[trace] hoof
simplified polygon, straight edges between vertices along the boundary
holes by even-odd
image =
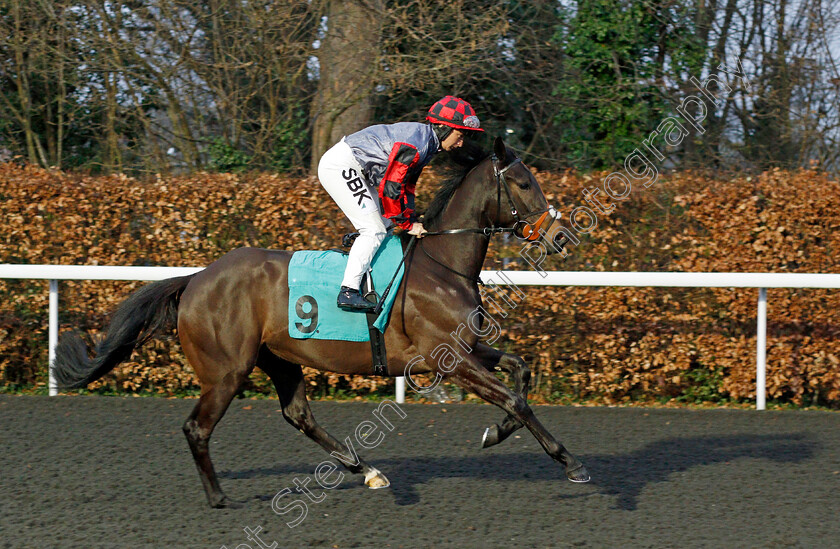
[[[390,486],[390,481],[379,471],[374,469],[365,476],[365,483],[369,488],[374,489],[386,488]]]
[[[482,443],[481,448],[487,448],[497,444],[500,442],[499,437],[499,432],[498,425],[493,425],[492,427],[486,428],[482,438]]]
[[[590,481],[590,476],[587,470],[582,464],[579,463],[572,469],[567,468],[566,473],[567,477],[571,482],[580,483],[585,483]]]

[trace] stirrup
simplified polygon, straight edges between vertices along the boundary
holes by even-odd
[[[358,232],[353,232],[351,233],[347,233],[342,236],[342,247],[352,247],[353,243],[360,233]]]

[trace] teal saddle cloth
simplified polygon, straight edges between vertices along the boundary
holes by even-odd
[[[290,337],[301,339],[341,340],[362,342],[370,340],[366,313],[345,311],[337,307],[336,301],[347,262],[347,254],[335,251],[298,251],[293,254],[288,272],[289,296],[288,321]],[[403,252],[399,237],[389,234],[380,246],[372,262],[374,289],[381,295],[398,269],[399,271],[381,312],[373,325],[384,334],[403,274],[402,260]]]

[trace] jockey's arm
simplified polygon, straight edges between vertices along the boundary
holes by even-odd
[[[415,220],[414,191],[419,172],[416,168],[419,161],[419,154],[417,148],[410,144],[397,142],[393,147],[389,156],[388,164],[378,187],[378,192],[383,209],[383,215],[393,221],[396,225],[405,230],[412,230]]]

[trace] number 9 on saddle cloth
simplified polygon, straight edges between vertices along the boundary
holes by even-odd
[[[298,251],[293,254],[288,271],[289,298],[288,321],[290,336],[297,339],[314,339],[356,341],[370,341],[373,334],[374,343],[381,343],[382,366],[384,366],[384,341],[377,341],[385,331],[404,271],[402,264],[403,252],[399,237],[389,234],[383,242],[373,259],[368,279],[372,278],[373,288],[385,289],[396,273],[392,288],[385,300],[380,314],[373,315],[369,326],[367,315],[343,310],[337,307],[335,300],[335,288],[340,285],[347,261],[347,254],[341,251]],[[342,242],[346,245],[352,242],[352,235],[345,235]]]

